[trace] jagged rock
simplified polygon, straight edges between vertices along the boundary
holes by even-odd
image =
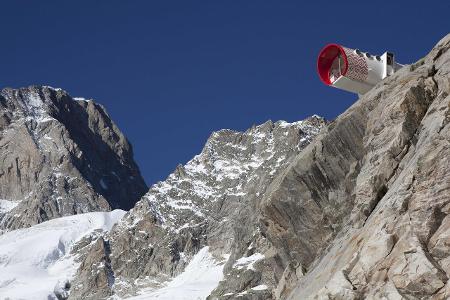
[[[387,275],[399,292],[401,294],[410,298],[425,298],[434,294],[445,285],[447,278],[445,274],[437,265],[431,257],[428,257],[428,253],[423,249],[418,240],[414,239],[411,239],[399,242],[396,247],[397,248],[395,253],[402,254],[391,258],[391,264]],[[409,243],[405,245],[404,243]]]
[[[68,299],[84,299],[88,300],[103,299],[113,294],[110,291],[115,279],[111,266],[109,242],[104,240],[105,239],[101,236],[95,240],[87,253],[82,260],[82,261],[78,270],[78,275],[71,284],[72,285]],[[89,277],[88,281],[82,280]]]
[[[352,284],[341,270],[337,272],[331,277],[328,281],[324,287],[317,292],[315,299],[321,300],[336,299],[346,299],[351,300],[360,299],[360,297]]]
[[[326,123],[322,118],[314,116],[306,120],[293,123],[288,123],[281,121],[274,123],[270,121],[243,132],[224,130],[213,133],[207,142],[202,152],[184,166],[179,165],[167,179],[152,186],[148,192],[113,230],[108,237],[111,247],[111,263],[115,277],[115,285],[109,290],[119,296],[130,295],[145,287],[158,287],[166,280],[181,273],[193,255],[206,245],[218,260],[225,256],[230,257],[224,268],[225,279],[212,295],[211,299],[230,292],[242,294],[243,299],[267,299],[271,293],[270,288],[261,285],[275,285],[272,267],[267,261],[276,259],[270,252],[270,246],[259,231],[258,204],[268,184],[315,136]],[[83,281],[91,281],[80,269],[76,277]],[[74,298],[89,293],[90,287],[86,286],[84,292],[75,294]]]
[[[444,299],[448,293],[448,249],[446,245],[448,222],[447,217],[450,200],[450,99],[449,95],[450,35],[441,41],[420,64],[404,68],[379,84],[334,121],[273,181],[263,201],[263,218],[264,230],[269,240],[280,253],[285,269],[293,261],[303,264],[308,271],[299,280],[287,299],[430,299]]]
[[[93,211],[105,211],[114,208],[129,209],[148,190],[134,161],[131,145],[111,120],[102,106],[92,101],[82,99],[74,100],[65,91],[48,87],[31,86],[27,88],[15,89],[6,88],[0,91],[0,197],[4,202],[15,203],[9,212],[0,212],[1,228],[14,229],[32,225],[57,217]]]
[[[54,294],[58,300],[67,300],[69,296],[69,292],[71,287],[70,282],[67,280],[63,280],[65,281],[59,281],[55,287],[54,290]]]
[[[274,296],[276,299],[285,298],[292,290],[300,279],[304,276],[305,272],[303,266],[298,264],[294,262],[290,262],[286,268],[285,268],[283,273],[274,292]]]

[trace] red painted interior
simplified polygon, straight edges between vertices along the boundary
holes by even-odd
[[[345,64],[342,76],[346,74],[348,67],[348,62],[347,57],[344,50],[342,46],[335,44],[327,44],[321,51],[318,57],[317,64],[317,70],[320,78],[325,84],[329,85],[331,84],[330,75],[330,71],[332,64],[334,60],[340,53],[343,58]]]

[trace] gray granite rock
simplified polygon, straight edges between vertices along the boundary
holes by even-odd
[[[229,257],[225,267],[225,278],[211,296],[234,293],[240,293],[249,299],[266,299],[271,293],[270,289],[256,290],[250,289],[270,280],[274,287],[273,271],[268,263],[259,263],[266,256],[270,260],[270,245],[259,230],[259,203],[265,192],[267,186],[318,133],[325,123],[322,118],[314,116],[303,121],[289,123],[282,121],[274,123],[270,121],[258,126],[254,126],[245,132],[223,130],[213,133],[207,142],[202,152],[185,165],[179,165],[167,179],[152,186],[149,191],[109,234],[107,238],[111,247],[111,264],[115,279],[115,283],[113,287],[85,285],[84,290],[71,291],[70,298],[75,299],[88,295],[92,290],[105,289],[117,296],[125,297],[145,288],[161,286],[164,282],[182,272],[193,256],[203,247],[208,246],[210,251],[219,261]],[[84,282],[94,282],[95,278],[86,275],[93,274],[81,266],[75,278]],[[98,256],[98,261],[102,261],[102,256]],[[248,265],[253,260],[253,268]]]
[[[131,145],[112,121],[102,106],[92,101],[81,99],[75,100],[62,90],[49,87],[32,86],[27,88],[15,89],[6,88],[0,91],[0,200],[11,203],[14,208],[8,212],[0,212],[0,226],[4,229],[14,229],[28,226],[58,217],[93,211],[105,211],[114,208],[130,209],[147,190],[146,186],[134,161]]]
[[[334,121],[290,165],[271,185],[270,191],[263,201],[264,231],[279,253],[285,270],[294,262],[306,267],[306,273],[291,285],[291,289],[277,296],[281,299],[448,299],[448,266],[449,248],[444,246],[448,230],[447,217],[450,200],[450,99],[449,95],[450,35],[445,38],[418,64],[405,67],[379,84]]]

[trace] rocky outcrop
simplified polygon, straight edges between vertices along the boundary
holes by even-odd
[[[62,90],[49,87],[32,87],[17,89],[3,89],[0,93],[0,199],[13,205],[8,205],[10,211],[0,211],[1,228],[14,229],[31,225],[62,216],[93,211],[105,211],[115,208],[129,209],[148,190],[134,161],[131,146],[101,105],[89,100],[79,99],[75,100]]]
[[[450,75],[450,35],[445,38],[422,60],[411,66],[407,66],[375,87],[327,127],[308,148],[301,152],[283,173],[273,181],[260,206],[263,212],[262,229],[276,249],[279,261],[285,270],[280,278],[276,296],[281,299],[445,299],[450,296],[448,286],[448,262],[450,250],[446,245],[448,238],[448,217],[450,201]],[[307,272],[287,282],[292,276],[292,264],[302,266]]]
[[[213,295],[239,293],[260,285],[262,281],[272,281],[272,270],[266,266],[256,267],[269,251],[270,246],[259,230],[259,220],[258,205],[268,185],[291,161],[299,152],[311,142],[325,124],[322,118],[315,116],[305,120],[293,123],[281,121],[274,123],[270,121],[243,132],[224,130],[213,133],[207,142],[202,152],[185,165],[179,165],[167,179],[152,186],[149,191],[111,232],[107,237],[111,250],[110,260],[115,280],[114,286],[96,285],[84,285],[82,290],[72,290],[69,298],[98,299],[91,291],[102,289],[121,297],[131,295],[144,288],[156,288],[162,285],[165,281],[182,272],[193,256],[203,247],[209,246],[209,250],[220,262],[224,257],[229,258],[224,268],[226,276]],[[95,283],[94,273],[82,266],[75,277],[77,281]],[[268,287],[251,291],[256,295],[265,298],[271,294]],[[96,256],[99,263],[104,258],[102,254]],[[90,256],[98,253],[93,246]]]
[[[112,295],[111,288],[115,282],[115,277],[111,267],[110,253],[111,254],[109,241],[105,240],[101,233],[97,235],[90,235],[84,238],[76,245],[72,251],[74,255],[78,255],[78,259],[80,260],[79,275],[70,284],[70,293],[66,299],[68,299],[70,294],[75,295],[77,299],[85,299],[89,297],[93,299],[105,299]],[[88,282],[83,279],[89,278]],[[89,251],[85,251],[87,247]]]

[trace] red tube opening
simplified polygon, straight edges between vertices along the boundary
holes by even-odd
[[[344,50],[342,46],[335,44],[327,44],[321,51],[318,57],[317,64],[317,70],[320,78],[325,84],[329,85],[333,82],[330,78],[333,64],[338,56],[342,57],[343,65],[340,70],[341,75],[345,75],[347,71],[348,67],[348,62],[347,57]]]

